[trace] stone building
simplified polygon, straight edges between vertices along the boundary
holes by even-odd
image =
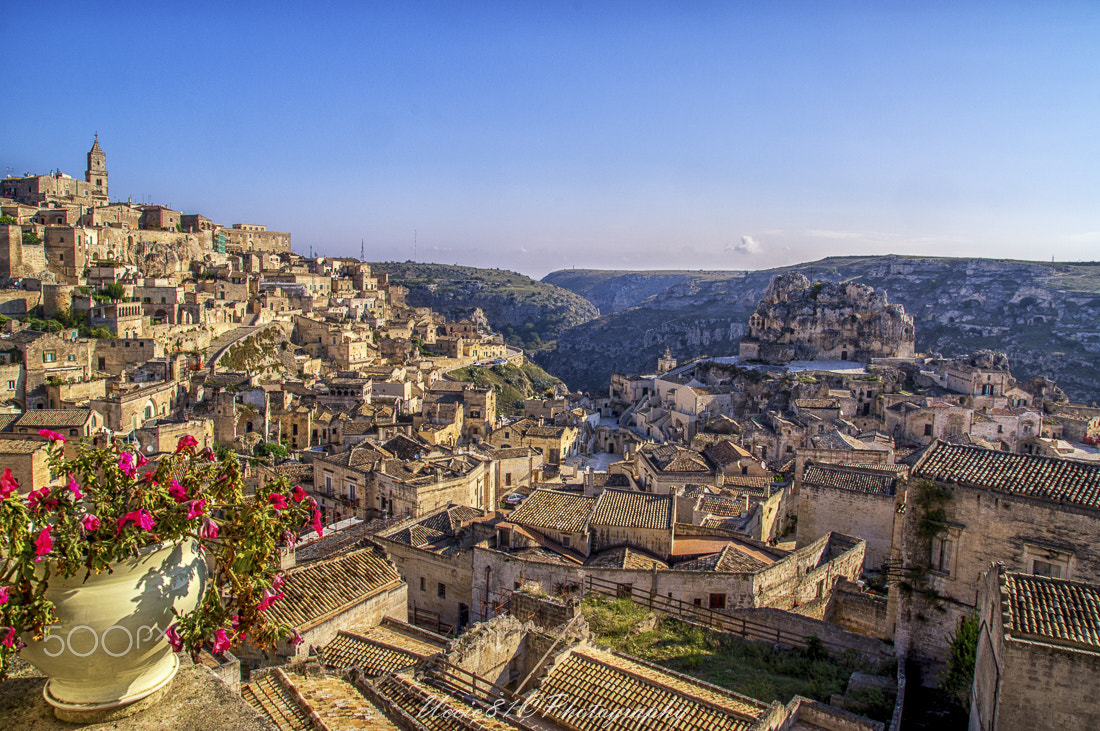
[[[223,228],[220,232],[226,235],[226,252],[243,252],[266,251],[284,253],[290,251],[291,243],[291,233],[268,231],[266,225],[246,224],[237,223],[230,228]]]
[[[897,473],[861,468],[809,464],[802,474],[797,512],[798,518],[797,545],[801,547],[832,531],[859,536],[866,541],[865,568],[875,570],[892,556],[896,524],[903,519],[904,491],[899,496]]]
[[[983,579],[979,589],[980,632],[974,674],[969,727],[975,731],[1006,731],[1010,729],[1057,729],[1061,731],[1088,731],[1100,727],[1100,585],[1006,571],[1004,565],[994,565]]]
[[[58,170],[54,174],[19,177],[7,177],[0,181],[0,197],[13,199],[25,204],[36,205],[51,201],[77,203],[89,206],[108,203],[108,173],[106,169],[105,155],[99,145],[97,136],[92,147],[87,154],[87,167],[84,181],[74,179]]]
[[[433,629],[446,629],[440,625],[464,627],[471,621],[473,608],[471,546],[476,537],[469,526],[485,517],[485,513],[465,506],[445,505],[422,516],[403,521],[378,533],[375,539],[382,545],[408,584],[408,612],[414,624],[435,623]]]
[[[915,331],[913,319],[901,305],[888,303],[886,293],[858,283],[811,282],[801,273],[786,273],[773,279],[749,322],[748,332],[739,345],[741,360],[761,360],[772,363],[785,363],[796,360],[849,360],[869,362],[874,358],[910,358],[914,356]]]
[[[993,563],[1003,563],[1008,570],[1087,582],[1100,582],[1100,556],[1092,548],[1100,531],[1100,464],[1006,452],[937,442],[927,447],[911,469],[904,523],[900,538],[900,565],[908,583],[922,591],[890,593],[898,603],[898,644],[909,646],[910,656],[935,665],[946,657],[949,636],[960,618],[976,611],[976,592],[981,574]],[[937,616],[937,622],[927,622],[928,616]]]
[[[669,560],[672,555],[676,509],[675,497],[671,495],[660,495],[612,489],[605,489],[596,500],[588,526],[591,535],[590,552],[598,552],[624,545],[639,548],[665,560]]]
[[[579,431],[575,427],[565,426],[544,426],[531,419],[521,419],[494,430],[488,437],[488,441],[493,447],[506,449],[516,447],[529,446],[539,450],[543,454],[544,465],[558,465],[576,452],[576,442]]]
[[[5,468],[11,468],[12,476],[18,481],[20,493],[24,494],[48,486],[63,484],[62,475],[53,475],[47,460],[47,448],[50,442],[37,438],[37,428],[32,432],[28,429],[22,433],[33,433],[36,438],[0,438],[0,472]],[[67,429],[64,434],[70,434]]]

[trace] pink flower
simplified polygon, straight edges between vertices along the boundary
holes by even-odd
[[[169,490],[170,496],[174,499],[177,504],[187,500],[187,491],[177,480],[173,479]]]
[[[212,651],[215,654],[221,654],[230,648],[230,641],[226,632],[224,629],[219,629],[215,634],[215,640],[213,644]]]
[[[142,454],[138,453],[136,457],[136,467],[140,468],[148,464],[149,460]]]
[[[270,589],[264,589],[263,592],[261,601],[257,606],[257,611],[262,612],[271,606],[275,600],[280,599],[284,596],[282,592],[275,593]]]
[[[296,502],[302,502],[306,497],[306,493],[300,485],[296,485],[293,489],[292,494],[292,499]]]
[[[0,499],[7,499],[18,487],[18,481],[12,476],[10,468],[5,468],[2,475],[0,475]]]
[[[273,588],[277,590],[281,588],[285,584],[285,579],[284,575],[280,574],[276,574],[273,578],[272,583]]]
[[[148,471],[144,473],[142,480],[150,483],[154,485],[160,484],[153,479],[156,474],[152,471]]]
[[[210,517],[204,517],[200,535],[204,539],[212,540],[218,538],[218,526]]]
[[[202,454],[206,460],[212,462],[216,461],[216,455],[214,451],[209,448],[204,449]]]
[[[205,504],[205,500],[201,499],[197,499],[190,502],[187,519],[193,519],[202,515]]]
[[[238,629],[240,621],[239,615],[232,615],[231,620],[232,626],[234,630]]]
[[[282,510],[287,508],[288,504],[285,496],[279,493],[273,493],[269,495],[269,501],[276,510]]]
[[[49,553],[53,546],[53,541],[50,533],[52,526],[45,526],[40,532],[35,542],[36,550],[36,561],[41,559],[41,557]]]
[[[122,452],[119,457],[118,464],[120,471],[128,477],[133,478],[136,472],[133,457],[129,452]]]
[[[319,537],[323,537],[323,527],[321,523],[321,516],[320,511],[315,509],[313,512],[311,523],[311,527],[316,531]]]
[[[178,653],[182,651],[183,645],[183,641],[176,629],[175,624],[166,630],[165,635],[174,652]]]
[[[127,513],[119,521],[118,527],[120,532],[123,527],[128,523],[134,523],[144,530],[149,531],[155,526],[155,521],[150,513],[145,509],[141,509]]]
[[[32,511],[36,511],[49,493],[49,487],[43,487],[38,490],[32,491],[27,495],[28,506]],[[52,501],[48,501],[44,503],[48,510]]]
[[[292,647],[296,647],[301,644],[304,640],[303,639],[297,630],[293,630],[291,639],[289,641]]]
[[[4,585],[0,587],[0,606],[4,605],[9,600],[9,596],[10,586]]]
[[[187,448],[196,446],[198,442],[194,436],[187,434],[180,438],[177,445],[176,452],[178,454]]]
[[[0,645],[7,647],[12,648],[15,640],[16,632],[14,627],[8,627],[8,631],[4,639],[0,641]]]
[[[65,442],[67,441],[65,437],[59,433],[46,429],[40,429],[38,433],[40,436],[48,439],[52,442]]]
[[[100,521],[97,516],[88,514],[84,516],[81,520],[82,527],[88,531],[94,531],[98,529],[100,525]]]
[[[73,493],[73,498],[74,502],[83,498],[84,494],[79,490],[79,486],[71,472],[69,475],[69,480],[68,487]]]

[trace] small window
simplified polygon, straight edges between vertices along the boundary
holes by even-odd
[[[711,593],[709,596],[709,609],[715,609],[722,610],[726,608],[726,593]]]
[[[446,599],[446,586],[444,583],[440,582],[437,587],[437,594],[438,598],[442,599]]]
[[[941,534],[933,538],[931,546],[930,568],[935,571],[947,574],[951,573],[953,562],[953,556],[956,543],[949,534]]]
[[[563,547],[569,548],[571,545],[571,538],[568,536],[563,536],[562,539],[562,543]]]
[[[16,382],[13,380],[9,380],[8,383],[8,389],[13,391],[16,387]]]
[[[703,606],[702,605],[702,599],[698,597],[697,597],[693,599],[693,605],[699,607]]]
[[[56,362],[56,353],[52,351],[48,351],[43,353],[43,362]]]
[[[933,432],[932,431],[933,429],[932,424],[925,424],[924,427],[924,436],[931,436]]]
[[[420,591],[422,592],[426,591],[426,581],[425,577],[420,577]]]

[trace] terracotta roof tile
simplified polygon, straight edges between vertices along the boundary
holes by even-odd
[[[802,478],[803,485],[812,485],[843,490],[871,495],[892,496],[896,494],[896,478],[882,472],[874,472],[851,469],[836,468],[829,466],[807,465]]]
[[[592,514],[591,525],[597,525],[660,530],[671,529],[674,516],[674,496],[609,489],[603,492],[597,500]]]
[[[570,533],[582,533],[586,528],[596,499],[579,494],[540,489],[533,492],[509,517],[509,522],[534,528],[545,528]]]
[[[34,409],[23,414],[14,424],[15,428],[27,427],[32,428],[45,428],[80,427],[87,423],[91,416],[91,409]]]
[[[299,630],[306,629],[361,602],[370,595],[384,588],[397,585],[401,580],[400,575],[378,550],[371,547],[288,571],[282,599],[276,601],[268,611],[274,621],[287,624]]]
[[[937,441],[932,444],[918,460],[912,471],[914,477],[1003,491],[1096,509],[1100,508],[1100,464],[1040,456],[1011,453],[953,444]]]
[[[1005,627],[1015,635],[1038,637],[1046,641],[1100,650],[1100,585],[1023,574],[1007,573],[1003,576],[1002,593],[1005,609]]]
[[[539,689],[547,695],[561,694],[565,702],[546,715],[553,721],[569,722],[569,728],[590,729],[600,728],[609,731],[637,731],[642,728],[659,728],[668,731],[741,731],[749,729],[768,708],[747,698],[633,661],[617,654],[586,648],[573,651],[562,661],[555,664]],[[563,714],[566,709],[585,709],[594,707],[608,711],[619,710],[625,712],[616,717],[583,716],[570,718]],[[649,719],[635,718],[625,711],[640,708],[652,709],[655,714],[667,709],[667,714]]]
[[[590,567],[650,570],[655,568],[664,569],[669,568],[667,563],[635,549],[624,547],[618,547],[595,555],[585,564]]]

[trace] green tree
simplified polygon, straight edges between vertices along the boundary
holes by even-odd
[[[111,282],[100,288],[100,293],[115,301],[122,300],[125,296],[125,289],[122,284],[115,282]]]
[[[34,245],[39,243],[43,240],[37,234],[32,231],[22,231],[22,245]]]
[[[16,225],[18,224],[17,220],[13,217],[9,215],[0,215],[0,225],[5,224],[12,225]]]
[[[959,620],[956,630],[950,640],[948,659],[948,671],[941,685],[942,689],[956,698],[965,708],[969,709],[970,692],[973,681],[976,661],[976,654],[980,630],[980,622],[978,614],[971,614]]]

